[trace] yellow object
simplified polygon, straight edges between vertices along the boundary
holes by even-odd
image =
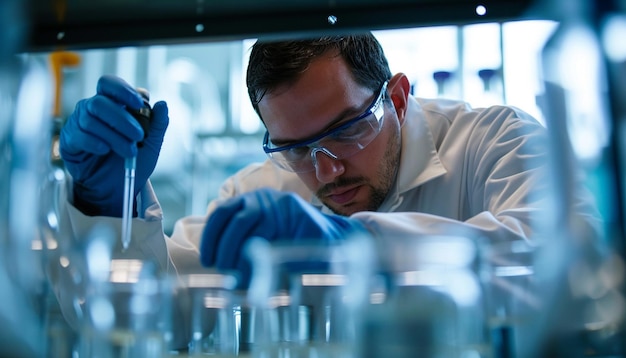
[[[54,87],[54,99],[53,118],[57,118],[61,116],[61,102],[62,94],[63,76],[62,72],[64,67],[72,67],[76,66],[80,63],[81,59],[79,55],[73,52],[61,51],[58,51],[51,53],[50,58],[51,67],[53,72],[55,89]]]

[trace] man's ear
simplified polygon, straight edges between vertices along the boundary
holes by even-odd
[[[405,118],[405,114],[407,109],[408,101],[408,97],[410,94],[410,84],[408,79],[406,75],[402,73],[398,73],[390,79],[388,86],[388,90],[399,120],[401,126],[403,125]]]

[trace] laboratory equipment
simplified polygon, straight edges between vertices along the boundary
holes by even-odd
[[[102,260],[93,257],[89,259],[92,272],[83,307],[84,315],[80,329],[79,357],[105,357],[109,358],[138,357],[162,357],[167,353],[172,338],[171,325],[171,281],[159,273],[152,262],[126,258],[120,259]],[[93,249],[100,248],[96,241]]]
[[[127,249],[130,243],[132,232],[132,220],[134,211],[135,183],[136,156],[125,158],[124,173],[124,191],[123,206],[122,229],[122,240],[123,250]],[[146,89],[138,88],[137,91],[142,97],[144,102],[144,106],[138,110],[128,109],[141,126],[144,132],[144,139],[148,136],[151,114],[151,109],[149,103],[149,93]],[[137,146],[142,147],[142,142],[138,142]]]
[[[433,78],[437,85],[437,95],[442,97],[447,95],[449,90],[450,82],[453,77],[453,73],[449,71],[435,71],[433,74]]]
[[[586,354],[605,356],[625,354],[622,348],[625,311],[623,285],[624,269],[613,250],[623,238],[623,228],[618,213],[621,198],[617,193],[621,189],[616,180],[619,168],[615,166],[616,140],[623,134],[615,133],[614,122],[611,118],[605,54],[600,42],[595,24],[602,12],[601,5],[593,1],[551,1],[553,15],[561,22],[542,50],[542,78],[544,89],[541,101],[551,139],[550,183],[553,189],[551,217],[545,218],[546,236],[537,238],[541,246],[535,264],[544,309],[527,335],[536,341],[525,347],[535,349],[525,353],[530,356],[571,357]],[[596,231],[581,225],[583,221],[573,202],[586,189],[596,201],[600,219]]]
[[[492,91],[493,81],[498,78],[499,75],[498,70],[487,68],[478,71],[478,75],[481,80],[482,80],[483,84],[483,88],[485,92],[487,92]]]
[[[41,209],[40,196],[47,173],[49,140],[46,136],[49,132],[47,106],[51,97],[49,91],[50,79],[43,64],[31,58],[19,59],[6,60],[0,58],[0,101],[4,109],[0,115],[0,143],[3,151],[0,157],[0,170],[2,174],[0,181],[1,198],[0,207],[0,298],[2,304],[0,308],[0,356],[37,356],[46,351],[44,326],[45,318],[45,300],[48,290],[44,273],[46,242],[40,240]],[[6,328],[20,326],[19,330]]]
[[[134,195],[135,174],[136,166],[136,157],[134,156],[125,159],[124,171],[125,169],[124,178],[124,192],[123,205],[122,228],[122,240],[123,250],[126,250],[130,244],[132,229],[132,223],[134,200],[133,201]]]
[[[255,325],[253,334],[254,340],[251,352],[253,357],[338,358],[355,358],[359,356],[355,350],[359,334],[361,313],[367,302],[370,272],[373,265],[373,253],[370,238],[363,236],[352,236],[341,242],[327,243],[316,241],[291,241],[270,243],[262,239],[251,240],[245,248],[253,264],[253,275],[247,298],[254,315]]]
[[[45,309],[48,290],[44,273],[46,242],[42,241],[38,228],[41,223],[41,204],[39,200],[47,173],[49,116],[48,109],[51,99],[50,89],[51,81],[44,64],[29,56],[17,57],[16,53],[22,44],[27,30],[23,16],[26,8],[21,1],[0,1],[0,105],[2,109],[0,115],[0,357],[33,357],[42,356],[47,348],[44,326],[47,319]]]
[[[222,358],[239,356],[239,329],[242,323],[241,315],[241,306],[235,291],[236,283],[236,277],[232,274],[222,273],[208,270],[204,272],[194,273],[180,276],[176,291],[177,298],[189,302],[191,309],[189,313],[190,317],[186,320],[189,324],[190,340],[188,346],[188,356],[195,356],[216,355]]]
[[[434,235],[415,237],[387,237],[375,243],[378,262],[375,278],[371,280],[370,301],[364,313],[362,335],[357,343],[359,348],[358,357],[371,358],[394,357],[399,358],[422,357],[436,358],[455,357],[490,357],[489,339],[485,327],[482,288],[475,269],[478,255],[476,243],[468,237]]]
[[[479,250],[479,263],[478,272],[483,292],[485,307],[485,322],[489,337],[492,358],[508,358],[523,357],[518,348],[532,344],[525,341],[527,337],[520,332],[528,331],[533,321],[532,317],[536,317],[544,307],[537,291],[534,265],[536,248],[525,241],[506,241],[480,245]]]

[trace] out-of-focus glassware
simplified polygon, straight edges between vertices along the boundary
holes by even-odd
[[[475,269],[477,253],[476,244],[470,239],[458,236],[426,236],[422,237],[389,237],[377,241],[376,252],[380,259],[378,280],[372,280],[369,305],[366,311],[363,334],[360,340],[359,357],[367,358],[390,357],[402,358],[415,357],[441,358],[446,357],[486,357],[489,351],[487,334],[485,330],[482,294],[480,284]]]
[[[253,357],[282,357],[299,358],[328,357],[347,358],[358,357],[355,349],[359,334],[361,314],[368,295],[370,271],[372,267],[372,245],[366,237],[353,237],[337,243],[309,242],[269,243],[260,239],[251,242],[247,248],[253,267],[253,275],[248,295],[254,326],[254,340],[251,352]]]
[[[234,357],[239,355],[239,341],[238,328],[241,323],[239,304],[234,290],[236,286],[236,277],[230,274],[214,272],[187,274],[179,277],[179,283],[176,296],[178,300],[184,300],[189,307],[189,316],[186,320],[189,332],[190,340],[187,351],[190,357],[210,356],[225,357]]]
[[[616,215],[616,223],[619,223],[621,231],[613,243],[616,253],[613,262],[607,266],[619,266],[613,269],[613,277],[620,277],[622,281],[615,284],[615,291],[619,293],[623,301],[626,294],[625,264],[626,256],[626,171],[626,126],[626,43],[622,40],[626,32],[626,0],[614,1],[613,8],[607,9],[601,21],[600,36],[607,59],[608,75],[610,92],[612,116],[615,136],[614,137],[616,157],[614,162],[619,191],[618,201],[618,215]],[[626,317],[622,317],[620,324],[619,332],[615,332],[613,341],[618,342],[617,347],[622,354],[626,354]],[[614,274],[617,272],[622,275]]]
[[[28,56],[18,56],[16,52],[22,44],[25,27],[22,3],[18,1],[2,1],[0,7],[0,113],[0,303],[0,356],[24,357],[41,356],[46,352],[46,340],[44,328],[47,287],[43,268],[44,260],[43,251],[36,247],[39,237],[39,223],[41,208],[39,200],[42,189],[42,179],[45,175],[49,133],[50,79],[43,64]]]
[[[522,357],[517,347],[526,345],[526,336],[521,332],[528,332],[528,328],[543,307],[542,303],[537,293],[534,273],[535,247],[524,241],[506,241],[481,245],[480,251],[480,260],[479,275],[483,289],[486,315],[486,323],[490,334],[491,352],[493,358],[516,357]]]
[[[604,14],[606,2],[553,0],[545,3],[560,24],[545,45],[541,54],[543,93],[540,99],[550,136],[549,141],[552,159],[550,163],[551,205],[542,225],[548,229],[535,240],[539,243],[535,264],[538,291],[544,308],[531,329],[527,331],[528,343],[525,347],[525,356],[578,357],[587,355],[608,356],[625,354],[616,342],[623,341],[625,302],[623,293],[617,287],[623,287],[623,263],[618,263],[611,247],[623,239],[623,223],[619,215],[620,187],[615,176],[621,169],[614,164],[621,135],[610,114],[611,100],[607,78],[606,57],[599,40],[597,22]],[[593,203],[599,212],[595,215],[580,202]],[[591,193],[589,200],[580,200],[582,193]],[[598,224],[593,226],[593,216],[600,217]]]
[[[85,265],[89,276],[84,288],[84,301],[80,302],[80,338],[79,357],[161,357],[168,353],[172,337],[172,286],[171,279],[160,272],[154,262],[117,254],[112,249],[115,237],[103,229],[100,233],[96,233],[84,247]]]
[[[86,315],[81,332],[80,356],[89,357],[159,357],[167,354],[170,331],[170,298],[168,290],[164,289],[166,281],[159,279],[144,262],[133,260],[112,260],[111,265],[111,273],[109,281],[92,284],[87,294],[85,303]]]

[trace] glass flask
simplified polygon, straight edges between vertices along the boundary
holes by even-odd
[[[317,241],[305,242],[268,242],[262,239],[254,240],[247,246],[247,252],[252,261],[253,273],[248,298],[254,324],[252,357],[293,358],[333,357],[344,358],[358,357],[356,349],[362,312],[368,296],[370,271],[372,267],[372,246],[367,237],[349,237],[343,242],[330,243]]]

